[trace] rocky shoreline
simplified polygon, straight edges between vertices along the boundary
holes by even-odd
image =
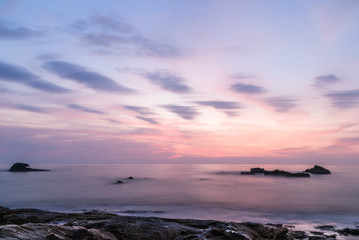
[[[335,230],[333,226],[326,226],[326,229],[318,227],[318,231],[314,232],[310,232],[296,231],[294,227],[277,224],[262,224],[246,222],[242,223],[227,222],[211,220],[175,219],[170,219],[151,217],[120,216],[114,214],[97,212],[75,213],[66,213],[50,212],[34,209],[11,209],[0,207],[0,239],[16,239],[25,240],[29,239],[50,240],[76,239],[99,240],[165,240],[169,239],[178,240],[200,239],[227,240],[244,239],[242,240],[267,239],[287,240],[296,239],[336,239],[337,236],[344,235],[354,235],[358,234],[359,229],[345,229]]]

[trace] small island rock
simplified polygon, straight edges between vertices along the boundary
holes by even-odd
[[[304,172],[306,172],[314,174],[331,174],[331,172],[327,169],[326,169],[323,167],[316,165],[312,168],[304,170],[306,171]]]
[[[30,168],[29,164],[25,163],[16,163],[11,166],[11,168],[7,171],[14,172],[20,172],[37,171],[48,171],[50,170],[42,169],[38,169]]]

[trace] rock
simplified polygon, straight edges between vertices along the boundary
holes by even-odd
[[[135,178],[131,176],[126,179],[132,180]]]
[[[335,227],[332,225],[321,225],[314,227],[315,229],[324,230],[331,231],[335,230]]]
[[[256,168],[250,168],[252,169],[248,172],[249,171],[245,171],[241,172],[241,174],[246,175],[253,175],[259,173],[263,173],[266,171],[262,168],[258,168],[258,167]]]
[[[286,172],[288,171],[279,170],[269,171],[262,168],[251,168],[250,172],[246,171],[241,172],[242,175],[253,175],[260,174],[276,176],[295,177],[310,177],[310,174],[308,173],[300,172],[296,173]]]
[[[51,170],[41,169],[37,169],[31,168],[30,169],[29,164],[25,163],[16,163],[11,166],[11,168],[7,171],[14,172],[20,172],[37,171],[49,171]]]
[[[116,184],[120,184],[125,183],[121,180],[117,180],[116,183]]]
[[[290,177],[310,177],[310,174],[302,172],[297,172],[299,173],[292,173],[289,175],[287,176]]]
[[[76,213],[61,213],[49,212],[33,209],[17,209],[13,210],[0,207],[0,239],[18,239],[22,240],[29,239],[49,240],[70,239],[105,240],[116,240],[114,239],[129,240],[135,239],[142,240],[161,240],[170,239],[181,240],[198,239],[231,240],[270,239],[285,240],[294,239],[289,236],[289,230],[281,225],[250,223],[238,223],[209,220],[177,219],[170,219],[151,217],[120,216],[118,215],[98,212]],[[59,224],[59,222],[65,222],[65,224]]]
[[[264,174],[265,175],[282,176],[289,177],[310,177],[310,174],[301,172],[297,173],[293,173],[281,170],[275,170],[273,171],[265,171]]]
[[[346,236],[348,235],[352,235],[359,236],[359,229],[347,228],[346,228],[336,231],[341,234]]]
[[[316,165],[312,168],[304,170],[306,171],[304,172],[306,172],[314,174],[331,174],[331,172],[327,169],[326,169],[323,167]]]

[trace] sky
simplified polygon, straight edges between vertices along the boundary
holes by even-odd
[[[338,164],[359,164],[359,0],[284,1],[244,0],[176,0],[130,1],[116,0],[96,1],[0,0],[0,163],[6,164],[14,162],[83,164],[92,163],[274,163],[298,164],[305,163]]]

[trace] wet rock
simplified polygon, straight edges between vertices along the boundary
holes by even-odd
[[[306,171],[304,172],[306,172],[314,174],[331,174],[331,172],[327,169],[326,169],[323,167],[316,165],[312,168],[304,170]]]
[[[335,228],[333,225],[318,225],[320,226],[316,226],[315,229],[324,230],[328,231],[332,231],[336,229]]]
[[[11,168],[7,171],[14,172],[21,172],[38,171],[49,171],[51,170],[42,169],[38,169],[30,168],[29,164],[25,163],[16,163],[11,166]]]
[[[347,235],[345,236],[350,235],[359,236],[359,229],[349,228],[346,228],[336,231],[342,235]]]
[[[169,219],[150,217],[143,217],[121,216],[98,212],[76,213],[76,214],[48,212],[34,209],[17,209],[13,210],[0,207],[1,218],[0,229],[0,239],[18,239],[23,240],[27,239],[52,240],[66,239],[109,240],[121,239],[122,240],[130,240],[134,239],[143,240],[162,240],[171,239],[178,240],[201,239],[232,240],[268,239],[287,240],[292,239],[289,235],[288,229],[280,225],[275,225],[251,223],[233,223],[210,220],[174,219]],[[66,224],[56,224],[56,222],[66,222]]]
[[[121,180],[117,180],[116,183],[116,184],[120,184],[125,183]]]
[[[126,179],[132,180],[135,178],[131,176]]]

